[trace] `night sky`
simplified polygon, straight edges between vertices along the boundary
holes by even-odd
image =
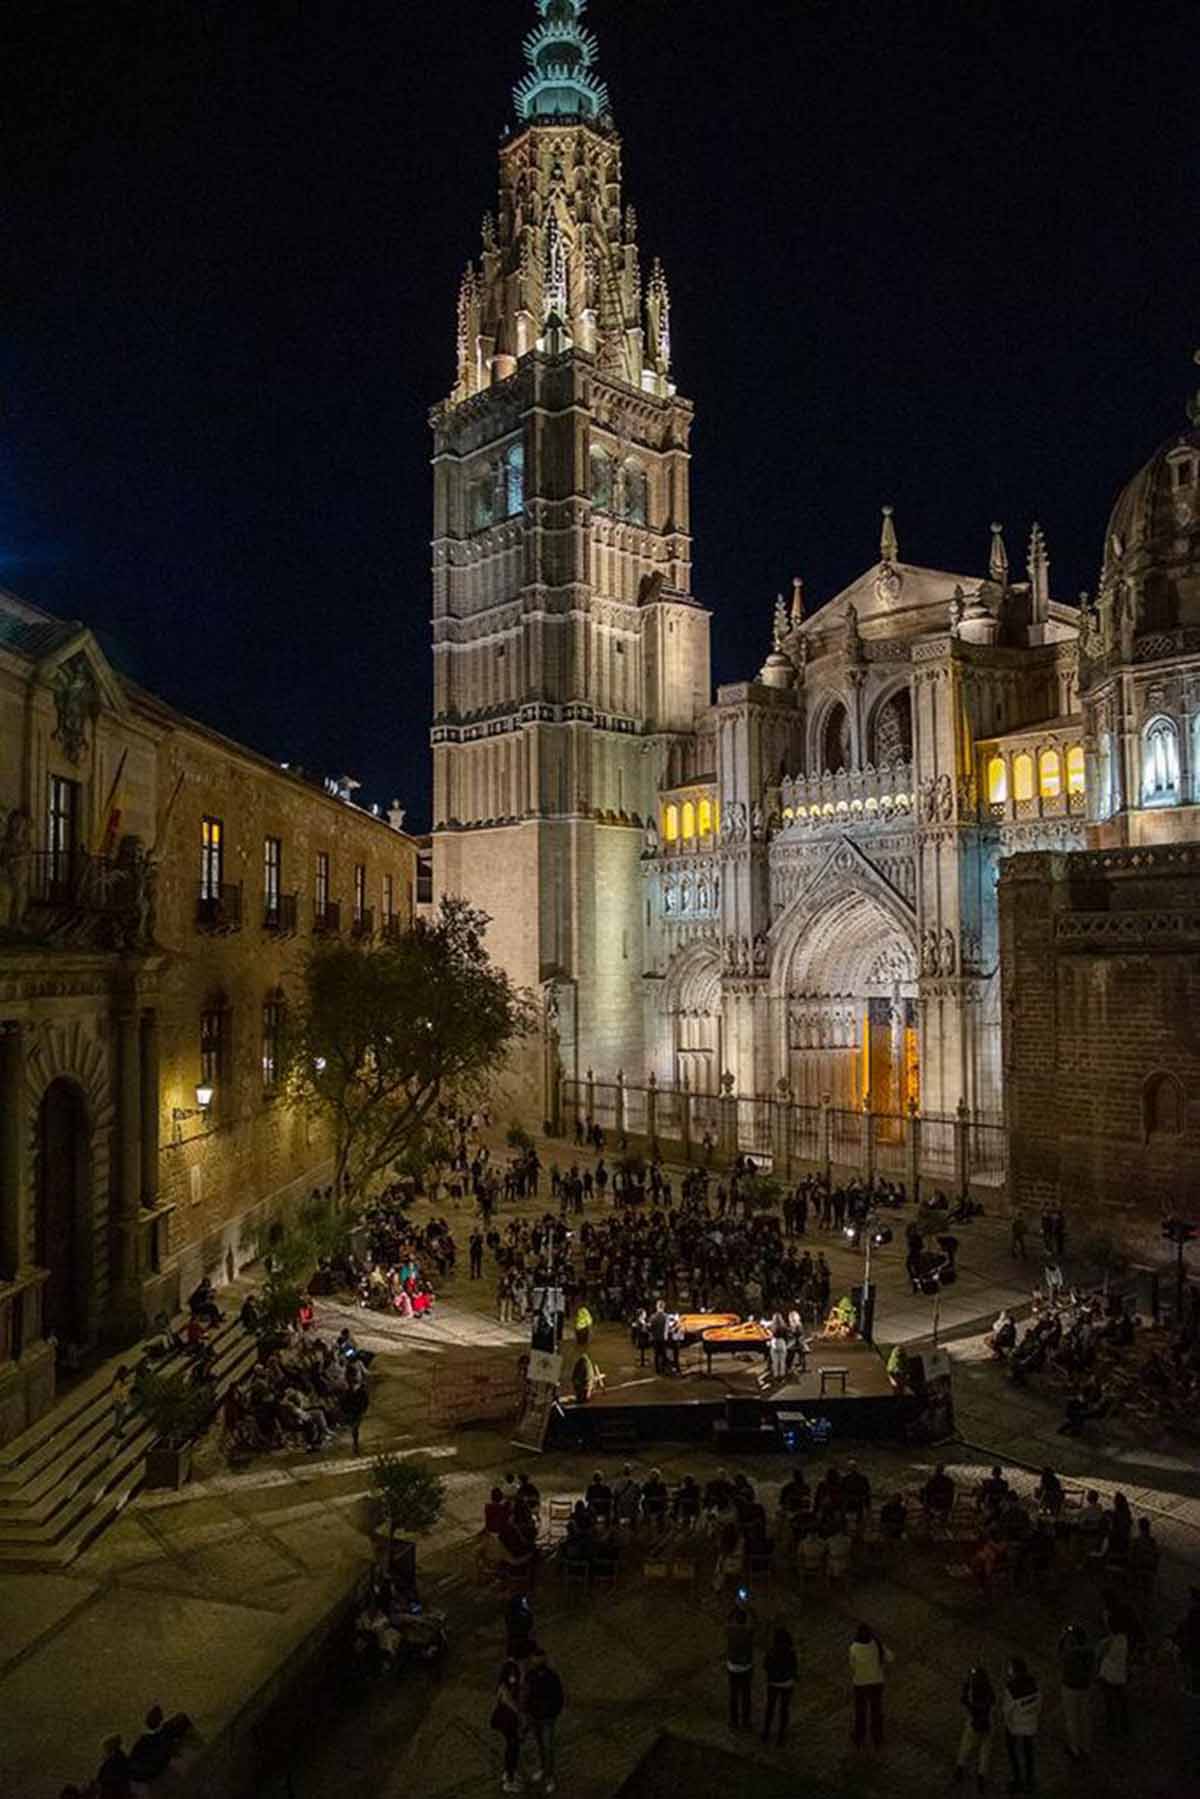
[[[40,4],[5,10],[4,324],[0,328],[0,581],[54,612],[87,619],[120,666],[168,699],[271,755],[363,779],[366,800],[401,795],[415,827],[428,821],[429,409],[452,383],[456,283],[495,195],[495,153],[534,0],[292,0],[131,0],[72,7]],[[894,501],[904,560],[982,573],[992,517],[1002,520],[1018,572],[1033,517],[1046,529],[1056,598],[1093,586],[1114,491],[1183,420],[1200,330],[1197,199],[1200,57],[1194,0],[745,3],[711,0],[592,0],[586,21],[599,38],[645,255],[661,254],[672,288],[676,377],[694,403],[695,591],[714,611],[715,679],[752,674],[767,652],[773,593],[801,572],[811,600],[829,597],[877,557],[879,504]]]

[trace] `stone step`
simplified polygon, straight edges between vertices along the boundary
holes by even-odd
[[[116,1449],[131,1444],[140,1444],[143,1453],[152,1444],[152,1435],[134,1411],[127,1422],[125,1434],[119,1444],[112,1431],[110,1407],[106,1406],[90,1429],[65,1443],[58,1460],[39,1474],[21,1493],[0,1505],[0,1542],[22,1539],[35,1527],[40,1531],[55,1525],[60,1511],[96,1476],[102,1475],[113,1461]],[[239,1331],[237,1340],[229,1340],[218,1352],[214,1370],[219,1396],[255,1360],[256,1342]]]
[[[28,1499],[36,1498],[54,1484],[57,1469],[68,1469],[72,1461],[80,1459],[111,1430],[111,1378],[106,1378],[84,1403],[61,1414],[55,1412],[60,1427],[34,1446],[18,1466],[0,1474],[0,1517],[14,1504],[23,1506]],[[219,1363],[230,1343],[245,1339],[237,1320],[230,1320],[220,1327],[212,1339]],[[173,1356],[155,1364],[161,1368],[186,1366],[182,1356]]]
[[[106,1427],[102,1440],[81,1460],[76,1457],[57,1483],[22,1512],[10,1505],[0,1519],[0,1568],[48,1569],[66,1567],[125,1507],[144,1482],[146,1453],[153,1443],[152,1433],[133,1414],[119,1444]],[[217,1400],[254,1364],[257,1354],[256,1341],[235,1325],[220,1329],[225,1341],[218,1347],[216,1370]],[[103,1398],[105,1421],[110,1412],[106,1392]]]

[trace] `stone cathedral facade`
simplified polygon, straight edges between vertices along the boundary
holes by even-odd
[[[657,261],[645,274],[634,211],[622,192],[621,151],[579,0],[538,0],[541,21],[525,42],[530,71],[516,91],[518,123],[501,144],[499,204],[460,288],[455,389],[434,414],[434,892],[464,893],[493,915],[493,952],[544,1001],[544,1041],[524,1070],[526,1094],[543,1104],[559,1068],[575,1105],[586,1081],[644,1083],[703,1102],[724,1092],[895,1119],[967,1120],[999,1127],[1005,1113],[1004,993],[997,886],[1001,864],[1027,852],[1067,858],[1092,846],[1194,837],[1200,786],[1200,700],[1165,634],[1183,566],[1197,569],[1195,495],[1175,471],[1195,466],[1191,451],[1168,449],[1117,506],[1095,609],[1054,599],[1046,542],[1035,524],[1016,568],[1000,525],[982,531],[980,568],[951,572],[904,559],[898,519],[884,506],[876,560],[837,594],[808,602],[800,579],[764,619],[767,656],[756,677],[711,691],[708,612],[690,589],[689,435],[692,408],[673,385],[668,284]],[[1151,627],[1168,666],[1147,682],[1135,673],[1138,633]],[[1142,690],[1154,695],[1162,728],[1144,731]],[[1149,565],[1169,552],[1171,575]]]

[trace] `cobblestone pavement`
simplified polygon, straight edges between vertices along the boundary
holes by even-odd
[[[499,1741],[487,1726],[500,1643],[497,1599],[474,1585],[472,1547],[486,1493],[499,1471],[530,1465],[545,1497],[579,1493],[591,1468],[567,1452],[538,1458],[511,1449],[504,1432],[482,1427],[450,1433],[429,1426],[429,1374],[449,1345],[494,1351],[521,1334],[495,1321],[492,1278],[473,1284],[465,1275],[466,1213],[444,1208],[457,1228],[465,1263],[429,1323],[399,1325],[356,1313],[359,1338],[379,1351],[359,1457],[344,1438],[325,1456],[273,1455],[231,1472],[211,1441],[198,1456],[195,1481],[181,1494],[142,1494],[66,1574],[0,1578],[0,1791],[6,1799],[51,1799],[94,1766],[99,1738],[113,1727],[131,1732],[150,1701],[188,1710],[210,1735],[279,1663],[371,1555],[368,1463],[379,1447],[434,1456],[447,1478],[447,1515],[419,1552],[424,1590],[451,1614],[454,1641],[443,1678],[372,1684],[352,1701],[320,1706],[296,1721],[291,1771],[293,1799],[387,1799],[388,1794],[471,1795],[497,1790]],[[614,1794],[664,1730],[795,1778],[797,1792],[926,1795],[947,1789],[959,1723],[956,1693],[967,1659],[982,1652],[996,1674],[1008,1653],[1028,1654],[1048,1693],[1042,1744],[1043,1792],[1200,1797],[1200,1756],[1169,1667],[1154,1661],[1137,1678],[1131,1746],[1105,1743],[1085,1781],[1065,1762],[1053,1670],[1055,1637],[1072,1615],[1099,1626],[1097,1583],[1068,1569],[1038,1592],[1004,1593],[990,1606],[951,1572],[953,1549],[912,1545],[891,1568],[856,1575],[846,1592],[802,1586],[785,1570],[754,1601],[764,1624],[782,1615],[796,1632],[803,1670],[790,1745],[780,1754],[727,1732],[720,1656],[723,1609],[711,1593],[711,1546],[691,1541],[678,1559],[698,1562],[696,1577],[647,1585],[638,1549],[631,1549],[614,1592],[566,1595],[552,1569],[535,1596],[539,1633],[555,1656],[570,1695],[562,1733],[560,1791],[591,1799]],[[1168,1443],[1145,1444],[1113,1434],[1086,1444],[1057,1438],[1054,1400],[1012,1387],[983,1351],[982,1333],[998,1306],[1027,1298],[1027,1277],[1010,1261],[1003,1224],[983,1219],[961,1232],[960,1281],[944,1298],[939,1324],[953,1352],[959,1425],[967,1444],[937,1451],[974,1482],[994,1456],[1033,1469],[1045,1462],[1108,1493],[1118,1484],[1154,1520],[1165,1560],[1149,1623],[1154,1636],[1176,1619],[1200,1564],[1200,1489],[1193,1457]],[[872,1621],[897,1654],[888,1692],[889,1740],[881,1757],[851,1755],[845,1645],[860,1614]],[[876,1258],[880,1338],[917,1340],[932,1327],[928,1303],[911,1298],[895,1244]],[[878,1491],[921,1484],[934,1454],[865,1445],[856,1454]],[[664,1445],[653,1458],[668,1480],[715,1466],[706,1452]],[[843,1289],[862,1266],[840,1243],[818,1235]],[[786,1463],[767,1457],[746,1464],[768,1490],[784,1479]],[[287,1793],[284,1768],[264,1799]],[[744,1793],[754,1799],[757,1778],[747,1765]],[[1005,1784],[997,1755],[992,1784]]]

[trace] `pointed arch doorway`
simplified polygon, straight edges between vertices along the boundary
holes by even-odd
[[[89,1224],[91,1183],[90,1132],[85,1097],[74,1081],[59,1076],[46,1088],[38,1110],[37,1167],[36,1260],[50,1274],[43,1289],[43,1332],[55,1335],[60,1345],[85,1343],[89,1335],[89,1301],[91,1278]]]

